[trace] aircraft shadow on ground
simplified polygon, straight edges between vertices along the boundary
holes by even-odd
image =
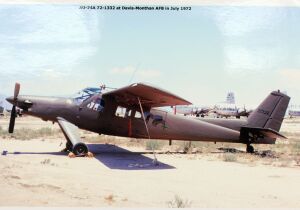
[[[89,150],[94,154],[95,158],[106,166],[111,169],[128,170],[153,170],[172,169],[176,169],[173,166],[163,163],[158,160],[159,165],[155,165],[153,162],[154,159],[144,156],[145,153],[137,152],[132,152],[123,148],[119,147],[115,145],[105,144],[88,144]]]
[[[94,158],[96,159],[107,167],[111,169],[128,170],[155,170],[172,169],[176,169],[173,166],[163,163],[158,160],[158,165],[153,164],[154,156],[153,159],[145,156],[142,154],[152,154],[149,152],[133,152],[117,146],[108,144],[87,144],[90,151],[94,154]],[[63,156],[67,156],[66,152],[20,152],[18,151],[14,152],[2,151],[2,155],[12,154],[13,155],[31,154],[42,155],[50,155]]]
[[[14,152],[2,151],[2,154],[0,155],[8,155],[6,154],[15,155],[24,155],[22,154],[28,155],[32,154],[35,155],[33,154],[40,155],[51,155],[62,156],[66,156],[66,153],[64,152],[22,152],[16,151]]]

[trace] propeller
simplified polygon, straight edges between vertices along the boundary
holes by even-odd
[[[13,133],[14,129],[16,114],[16,104],[20,89],[20,84],[18,83],[15,84],[13,103],[14,101],[13,106],[11,111],[11,115],[9,125],[9,133]]]

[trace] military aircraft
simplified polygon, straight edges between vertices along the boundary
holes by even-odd
[[[4,116],[4,106],[3,108],[0,104],[0,116]]]
[[[288,114],[290,117],[291,118],[296,117],[300,117],[300,106],[298,105],[291,105],[288,110]]]
[[[221,117],[226,117],[224,118],[233,117],[238,118],[238,119],[243,116],[248,117],[252,111],[253,110],[246,110],[246,108],[239,108],[234,104],[219,104],[217,105],[210,111],[216,114],[218,118]]]
[[[218,116],[216,117],[224,117],[226,118],[231,117],[235,117],[239,119],[240,117],[244,116],[248,117],[253,110],[247,110],[244,105],[244,107],[238,106],[235,101],[235,97],[233,92],[229,92],[226,97],[226,100],[227,101],[216,104],[212,110],[210,110]]]
[[[207,106],[200,106],[186,105],[183,105],[179,106],[174,106],[174,113],[183,114],[184,116],[189,115],[195,115],[197,117],[202,117],[207,116],[212,109],[213,108],[211,108]]]
[[[12,133],[14,129],[16,107],[22,108],[24,114],[30,115],[58,123],[66,139],[66,150],[78,156],[86,156],[89,152],[88,146],[80,138],[78,128],[83,129],[102,134],[126,137],[155,139],[170,140],[202,141],[243,143],[247,145],[247,152],[254,152],[254,147],[250,144],[274,144],[277,138],[285,138],[279,132],[290,98],[279,91],[272,91],[267,97],[248,118],[247,120],[235,120],[217,119],[204,121],[185,117],[161,110],[157,107],[181,105],[188,105],[192,103],[165,90],[147,84],[139,83],[135,83],[125,87],[105,92],[100,88],[86,88],[74,97],[65,98],[59,97],[50,97],[19,95],[20,88],[20,84],[16,83],[13,96],[6,99],[13,105],[9,127],[9,132]]]
[[[213,113],[217,118],[222,117],[228,118],[229,117],[234,117],[239,119],[239,118],[243,116],[248,117],[253,110],[246,109],[245,106],[243,108],[239,107],[235,104],[235,99],[234,94],[233,92],[229,92],[226,97],[226,101],[224,102],[218,103],[214,105],[205,106],[201,105],[202,106],[187,105],[179,106],[175,106],[176,111],[174,111],[174,112],[185,115],[192,115],[198,117],[202,116],[200,117],[208,116]]]

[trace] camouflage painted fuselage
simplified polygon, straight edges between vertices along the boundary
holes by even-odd
[[[100,94],[96,94],[79,104],[72,98],[50,97],[24,96],[19,96],[17,106],[23,109],[25,114],[31,115],[49,121],[57,122],[57,117],[61,117],[72,123],[82,129],[102,134],[126,137],[141,138],[148,138],[146,127],[143,119],[141,115],[141,111],[138,106],[128,107],[124,107],[124,113],[119,115],[117,112],[120,106],[113,98],[106,97],[102,98]],[[212,120],[206,119],[202,120],[176,115],[160,109],[153,109],[149,110],[144,110],[145,121],[149,130],[150,139],[177,140],[182,140],[224,142],[237,142],[244,143],[240,138],[240,128],[248,122],[241,120]],[[97,101],[104,100],[105,106],[100,109],[97,106]]]

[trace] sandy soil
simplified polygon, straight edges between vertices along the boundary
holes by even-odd
[[[227,208],[236,207],[258,208],[271,207],[291,207],[300,208],[300,167],[275,167],[270,165],[254,164],[244,164],[237,162],[225,162],[217,158],[215,154],[156,154],[160,163],[158,167],[152,164],[153,155],[141,148],[90,143],[89,148],[95,154],[95,158],[78,158],[70,159],[63,153],[59,152],[63,147],[64,140],[59,138],[44,138],[28,141],[9,139],[0,139],[0,196],[0,206],[58,206],[65,207],[82,206],[103,207],[107,206],[118,207],[170,207],[170,202],[174,203],[176,195],[191,207],[223,207]],[[16,127],[22,125],[37,128],[51,125],[31,118],[18,119]],[[0,126],[4,128],[5,120],[0,120]],[[287,122],[286,129],[290,127]]]

